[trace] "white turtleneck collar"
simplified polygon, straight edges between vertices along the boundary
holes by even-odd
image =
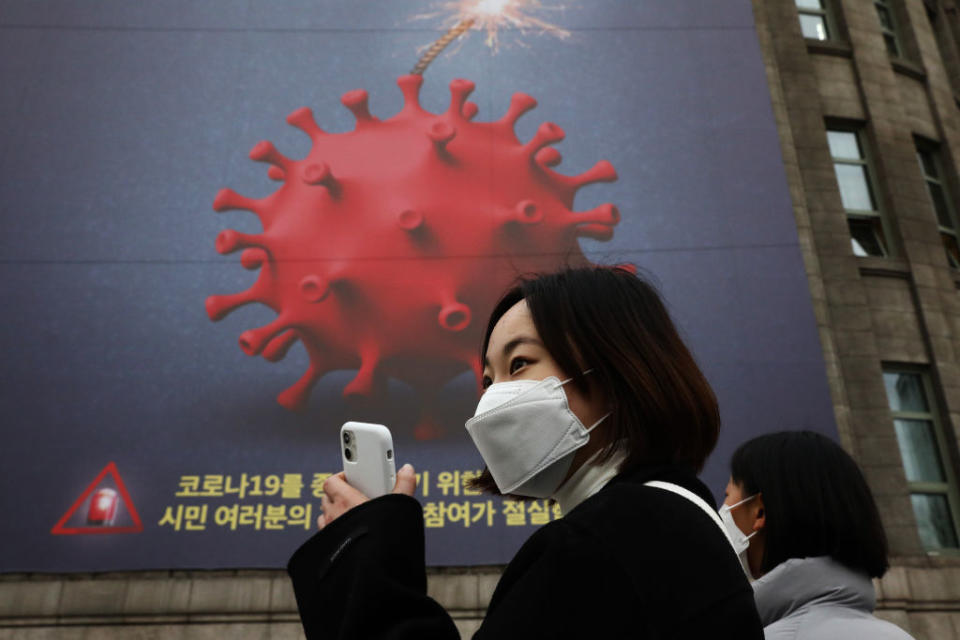
[[[597,452],[584,462],[550,498],[557,501],[563,514],[567,514],[582,502],[598,492],[614,477],[619,473],[620,466],[626,458],[626,454],[622,451],[616,451],[604,464],[593,464],[603,450]]]

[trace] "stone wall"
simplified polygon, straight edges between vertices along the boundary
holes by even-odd
[[[146,572],[59,576],[35,575],[0,575],[0,640],[72,640],[155,639],[200,640],[229,638],[233,640],[294,640],[304,637],[289,579],[284,571],[239,571],[195,572]],[[431,571],[428,578],[428,593],[444,606],[454,619],[464,638],[469,638],[479,625],[500,574],[499,567],[469,569],[443,569]]]
[[[73,640],[154,639],[201,640],[227,638],[234,640],[295,640],[304,638],[289,580],[282,571],[232,571],[228,572],[158,572],[60,576],[14,575],[0,577],[0,640]],[[880,606],[877,614],[912,632],[918,639],[938,640],[960,637],[960,569],[954,562],[950,566],[918,567],[895,567],[876,585]],[[433,571],[429,575],[428,592],[449,611],[465,639],[470,637],[479,625],[500,574],[499,568],[487,567],[468,570],[449,569]]]
[[[938,142],[955,190],[959,141],[957,137],[958,107],[934,28],[927,13],[929,5],[939,29],[957,18],[938,3],[919,0],[890,0],[896,15],[903,57],[891,58],[886,49],[874,3],[866,0],[830,0],[836,35],[831,41],[806,40],[801,34],[795,0],[754,0],[754,10],[792,199],[842,444],[860,463],[877,500],[890,542],[892,569],[878,585],[879,616],[890,620],[922,639],[960,639],[960,556],[926,554],[920,542],[882,377],[883,364],[916,366],[929,374],[946,438],[945,463],[956,469],[960,399],[957,355],[960,344],[960,298],[957,272],[949,267],[916,155],[914,135]],[[859,125],[865,136],[892,255],[888,258],[855,256],[827,142],[827,126],[838,123]]]

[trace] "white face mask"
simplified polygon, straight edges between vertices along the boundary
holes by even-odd
[[[525,380],[492,384],[479,401],[474,417],[464,424],[502,493],[545,499],[557,490],[570,468],[575,452],[587,444],[590,432],[608,416],[609,412],[587,430],[570,408],[563,387],[570,379],[563,381],[551,376],[543,380]]]
[[[728,533],[728,536],[736,552],[741,565],[750,583],[754,581],[747,559],[746,552],[750,545],[749,540],[758,532],[755,531],[749,535],[744,534],[735,523],[731,513],[732,509],[739,506],[756,497],[757,494],[744,499],[733,505],[722,505],[718,511],[718,513]]]

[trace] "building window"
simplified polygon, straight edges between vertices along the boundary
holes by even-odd
[[[937,44],[938,49],[943,62],[943,67],[947,72],[953,90],[956,94],[960,85],[960,59],[958,57],[949,17],[941,20],[938,16],[941,9],[938,2],[931,0],[925,0],[924,4],[929,22]],[[950,13],[956,13],[954,8]]]
[[[944,180],[945,174],[943,170],[939,151],[934,144],[921,141],[917,141],[916,151],[919,163],[926,183],[928,195],[938,223],[941,237],[950,266],[954,268],[960,268],[960,245],[958,245],[956,216],[950,191]]]
[[[831,27],[825,0],[795,0],[797,6],[802,33],[805,38],[819,40],[827,40],[831,38]]]
[[[894,57],[901,57],[901,52],[900,45],[898,40],[896,23],[889,0],[875,0],[874,3],[879,18],[881,29],[887,50],[889,54]]]
[[[834,129],[828,129],[827,135],[843,206],[846,210],[854,255],[860,256],[889,256],[888,245],[877,200],[875,196],[870,169],[862,142],[862,135],[857,131]]]
[[[928,377],[920,372],[885,368],[883,375],[890,409],[921,541],[927,551],[958,548],[957,500],[956,496],[957,486],[950,467],[940,454],[947,450],[939,424],[938,413],[931,403],[933,396]]]

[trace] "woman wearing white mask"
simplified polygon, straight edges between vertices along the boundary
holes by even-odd
[[[804,431],[775,433],[757,437],[741,445],[731,458],[731,476],[720,513],[739,551],[743,567],[754,581],[755,597],[767,640],[849,640],[860,637],[876,640],[911,640],[911,636],[892,624],[873,617],[876,598],[871,578],[883,576],[888,567],[886,538],[872,494],[854,460],[837,444],[821,434]]]
[[[466,427],[488,467],[474,485],[494,494],[557,499],[565,515],[535,532],[506,568],[475,638],[638,638],[763,637],[749,586],[717,514],[710,492],[696,477],[717,440],[720,423],[716,399],[653,288],[624,268],[575,268],[529,279],[507,293],[490,316],[482,347],[484,396]],[[455,625],[442,607],[426,595],[423,514],[415,498],[413,468],[401,468],[394,494],[369,500],[336,475],[326,482],[321,531],[295,553],[288,566],[308,638],[459,638]]]

